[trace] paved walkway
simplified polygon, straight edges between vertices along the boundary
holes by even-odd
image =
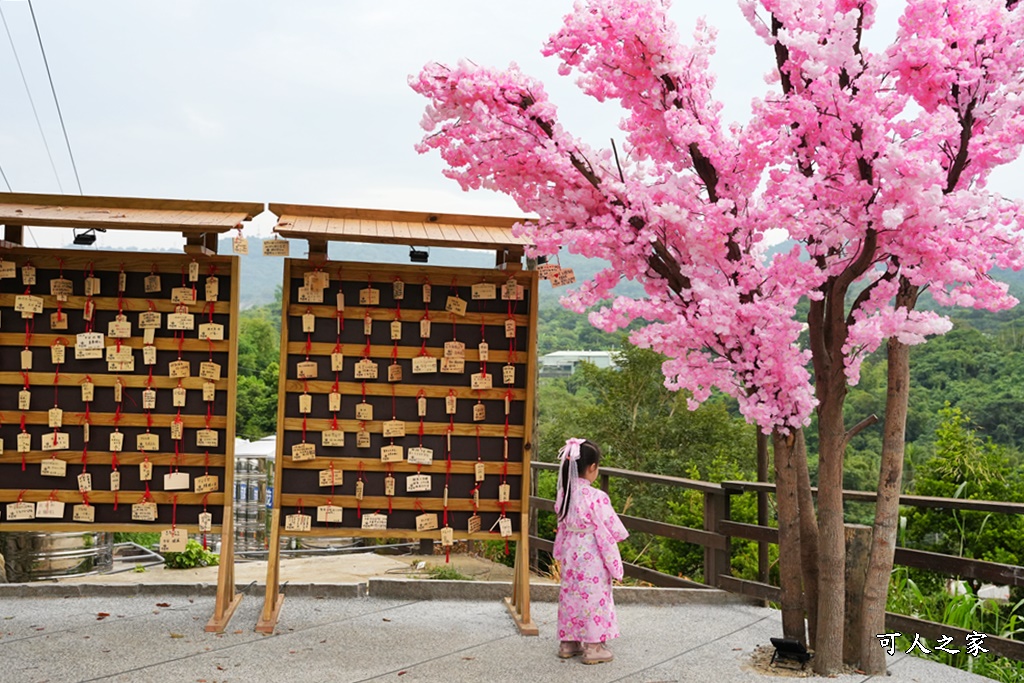
[[[254,587],[242,602],[225,634],[207,634],[203,629],[214,608],[210,588],[157,586],[135,596],[97,595],[103,588],[50,586],[33,596],[16,597],[29,591],[8,585],[0,594],[0,681],[15,683],[50,683],[100,681],[221,683],[257,681],[346,682],[387,681],[503,682],[572,681],[664,683],[678,681],[729,683],[743,681],[780,681],[749,668],[750,652],[781,631],[778,611],[742,604],[643,604],[643,600],[624,600],[617,611],[623,636],[612,645],[617,660],[610,664],[586,667],[577,660],[557,660],[554,628],[556,604],[534,601],[533,614],[542,636],[521,638],[498,600],[430,600],[390,597],[370,583],[371,597],[332,597],[331,590],[297,589],[285,601],[276,633],[264,636],[253,631],[262,603],[262,593]],[[989,680],[901,654],[891,659],[891,676],[874,679],[860,675],[839,676],[835,681],[935,682],[954,683]]]

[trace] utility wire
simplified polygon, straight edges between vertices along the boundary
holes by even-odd
[[[19,57],[5,16],[2,7],[2,3],[0,3],[0,15],[20,73],[42,140],[60,191],[63,195],[63,190],[59,175],[43,128]],[[10,186],[8,182],[8,188],[10,191]]]
[[[3,170],[2,166],[0,166],[0,176],[2,176],[5,184],[6,185],[9,192],[13,191],[9,182],[7,178],[6,174]]]
[[[52,77],[32,3],[32,0],[28,0],[29,7],[48,78],[64,137],[80,195],[83,194],[81,183],[64,121]]]

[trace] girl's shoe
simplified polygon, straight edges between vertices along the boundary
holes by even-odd
[[[612,653],[601,643],[585,643],[583,646],[582,664],[598,664],[612,661],[614,657]]]
[[[569,659],[583,653],[583,649],[579,641],[561,641],[559,646],[558,657],[564,659]]]

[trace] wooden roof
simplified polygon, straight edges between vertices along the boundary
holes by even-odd
[[[263,211],[263,203],[203,201],[17,193],[0,193],[0,224],[18,226],[40,226],[84,229],[95,228],[181,232],[187,234],[226,232]]]
[[[305,239],[312,242],[347,241],[396,244],[415,246],[432,246],[483,249],[491,250],[508,248],[521,249],[529,244],[528,240],[513,235],[511,229],[514,224],[531,220],[524,218],[429,213],[338,207],[309,206],[271,203],[268,209],[280,218],[274,230],[283,237]]]

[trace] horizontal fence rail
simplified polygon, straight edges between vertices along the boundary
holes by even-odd
[[[729,517],[729,501],[732,496],[753,493],[763,498],[775,494],[775,485],[767,482],[725,481],[720,484],[677,477],[602,467],[599,473],[599,485],[607,493],[612,478],[701,492],[704,502],[704,524],[702,530],[633,516],[619,515],[628,530],[700,545],[704,550],[704,584],[630,563],[624,563],[624,575],[658,586],[716,588],[762,600],[779,602],[781,589],[769,583],[766,572],[757,581],[731,576],[730,543],[733,538],[758,542],[760,552],[766,555],[767,545],[778,543],[778,530],[766,524],[754,524],[732,521]],[[1024,587],[1024,567],[897,547],[895,551],[894,565],[931,571],[945,575],[1011,587]],[[898,502],[902,506],[1020,515],[1024,513],[1024,503],[901,495]],[[891,632],[914,633],[935,641],[941,636],[949,636],[963,640],[969,632],[959,628],[895,613],[886,612],[886,628]],[[983,643],[992,655],[1024,661],[1024,642],[988,635]],[[849,502],[875,503],[877,497],[874,492],[843,490],[843,500]],[[554,512],[554,500],[537,497],[535,489],[530,499],[534,521],[537,511]],[[531,541],[537,550],[551,552],[553,542],[537,537],[535,521],[531,528]],[[558,464],[534,462],[530,464],[536,471],[557,471]]]

